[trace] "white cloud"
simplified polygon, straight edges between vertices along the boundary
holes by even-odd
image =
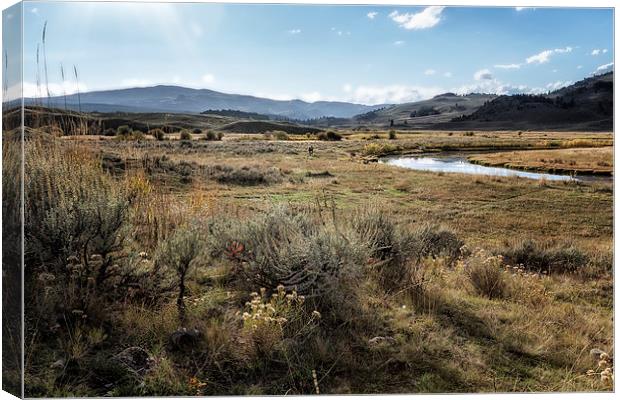
[[[556,54],[567,53],[572,52],[572,47],[568,46],[564,48],[558,48],[549,50],[545,50],[535,55],[529,57],[525,60],[528,64],[535,63],[541,64],[549,61],[552,55]]]
[[[292,30],[288,30],[288,33],[293,35],[300,34],[302,32],[301,29],[290,29]]]
[[[478,71],[474,74],[474,78],[476,81],[485,80],[491,80],[493,79],[493,75],[491,73],[489,69],[483,69]]]
[[[582,65],[578,65],[577,68],[577,69],[581,69],[584,67]]]
[[[212,83],[215,81],[215,78],[213,74],[207,73],[202,76],[201,79],[203,83],[211,84]]]
[[[536,9],[533,7],[515,7],[516,12],[517,11],[521,11],[531,9]]]
[[[502,82],[496,79],[482,79],[474,83],[463,85],[457,88],[452,89],[452,91],[458,94],[479,93],[490,93],[502,95],[506,94],[525,93],[532,93],[532,89],[530,89],[525,85],[515,85]],[[545,91],[541,88],[541,92]]]
[[[425,70],[424,74],[427,75],[433,75],[437,72],[433,69],[428,69],[426,70]]]
[[[605,64],[598,67],[597,66],[596,72],[601,72],[613,69],[614,64],[612,61],[611,63]]]
[[[34,14],[38,14],[38,10],[39,11],[37,7],[34,7],[29,11]]]
[[[447,78],[448,78],[452,77],[452,73],[450,72],[446,72],[442,75]]]
[[[441,14],[445,7],[437,6],[431,6],[424,9],[424,10],[418,13],[410,14],[412,13],[405,13],[401,14],[396,11],[394,11],[388,16],[401,27],[408,30],[416,30],[432,28],[440,22],[441,18]]]
[[[352,85],[350,84],[347,84],[343,85],[343,91],[347,93],[351,92],[352,90]]]
[[[498,64],[493,66],[495,67],[493,68],[504,69],[519,69],[521,66],[521,64]]]
[[[427,87],[400,85],[376,86],[366,86],[362,85],[355,88],[348,99],[348,100],[356,103],[367,104],[401,103],[418,101],[430,98],[446,91],[438,87]]]
[[[557,82],[553,82],[546,85],[546,88],[550,91],[554,91],[567,86],[571,85],[574,82],[570,81],[555,81]]]
[[[305,101],[308,102],[314,102],[318,101],[322,99],[322,97],[320,93],[316,91],[313,92],[301,94],[300,98]]]
[[[78,89],[78,87],[74,81],[66,81],[63,83],[49,83],[49,89],[51,96],[60,96],[64,94],[70,95],[76,93]],[[40,85],[39,89],[35,83],[25,81],[23,84],[23,96],[32,98],[37,97],[42,97],[46,96],[46,90],[45,85]],[[19,94],[19,85],[9,87],[7,94],[7,99],[12,100],[21,97]],[[88,87],[80,82],[79,87],[79,91],[84,92],[88,91]]]
[[[376,12],[372,11],[372,12],[367,13],[367,17],[372,20],[373,19],[378,15],[378,12]]]
[[[606,49],[593,49],[591,53],[592,56],[596,56],[600,54],[604,54],[607,53],[608,50]]]
[[[401,46],[405,44],[405,41],[399,40],[395,41],[393,44],[396,46]]]

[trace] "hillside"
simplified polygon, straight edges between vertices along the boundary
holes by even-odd
[[[577,130],[613,130],[613,72],[587,78],[574,84],[545,95],[522,95],[500,96],[486,103],[473,113],[455,118],[448,123],[439,125],[444,128],[459,129],[550,129]]]
[[[436,96],[431,99],[417,102],[398,104],[371,111],[366,113],[354,116],[350,122],[352,126],[384,127],[391,125],[391,121],[394,121],[394,126],[401,128],[415,128],[428,127],[434,124],[442,122],[447,122],[458,116],[471,114],[486,102],[495,98],[495,95],[487,94],[469,94],[464,96],[460,96],[453,93],[445,93]]]
[[[328,102],[322,101],[311,103],[299,100],[275,100],[245,95],[229,94],[206,89],[194,89],[176,86],[161,86],[89,92],[70,95],[66,97],[68,107],[74,110],[79,110],[87,112],[113,112],[117,111],[134,112],[200,113],[206,110],[234,110],[254,113],[274,115],[296,119],[304,119],[319,118],[325,116],[350,118],[355,115],[372,110],[378,107],[344,102]],[[64,107],[65,100],[63,96],[51,97],[48,105],[47,99],[43,101],[44,105],[52,107]],[[34,104],[36,99],[28,98],[25,104]]]

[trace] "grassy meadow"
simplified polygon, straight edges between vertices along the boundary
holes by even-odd
[[[478,162],[544,170],[612,171],[612,134],[579,132],[379,132],[335,131],[330,134],[221,134],[199,129],[172,133],[143,133],[121,128],[116,136],[60,135],[29,129],[25,145],[26,319],[25,387],[27,397],[272,394],[613,391],[613,189],[611,180],[560,182],[414,171],[375,162],[381,155],[465,152]],[[18,162],[10,132],[4,135],[4,163]]]

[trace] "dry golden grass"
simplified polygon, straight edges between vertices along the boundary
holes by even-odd
[[[57,355],[56,342],[37,342],[37,362],[26,371],[30,382],[37,383],[37,394],[139,395],[316,393],[360,393],[522,391],[610,391],[613,387],[589,352],[596,348],[613,355],[612,276],[596,269],[587,277],[567,274],[543,275],[510,268],[492,272],[503,281],[501,296],[486,295],[466,263],[486,263],[484,256],[477,259],[465,256],[452,267],[443,259],[423,259],[411,281],[417,290],[385,292],[372,274],[358,281],[359,311],[331,328],[326,315],[318,323],[320,334],[289,335],[276,324],[267,333],[250,330],[242,317],[254,295],[227,280],[232,262],[207,256],[188,277],[187,326],[197,328],[203,335],[192,352],[182,352],[169,348],[169,334],[178,328],[173,295],[159,299],[157,306],[135,301],[110,305],[109,334],[102,341],[98,350],[81,354],[87,367],[93,357],[112,355],[129,346],[141,346],[154,357],[155,365],[137,386],[101,388],[91,382],[58,385],[48,367]],[[145,142],[90,141],[80,148],[133,160],[166,155],[171,163],[192,163],[191,180],[181,181],[176,170],[148,172],[137,162],[128,163],[128,169],[118,175],[118,184],[134,195],[130,220],[131,238],[124,250],[128,256],[142,251],[152,255],[161,239],[182,222],[204,223],[209,217],[228,218],[236,227],[282,203],[296,211],[313,207],[342,222],[351,219],[357,209],[367,209],[370,202],[380,205],[380,212],[408,230],[430,222],[448,226],[470,247],[492,252],[519,238],[537,241],[569,240],[592,257],[610,252],[613,230],[613,196],[610,183],[588,184],[544,183],[526,179],[442,174],[401,169],[382,164],[363,164],[357,156],[369,141],[350,137],[339,143],[313,142],[315,156],[307,156],[307,142],[236,140],[227,136],[223,142],[202,143],[195,139],[190,147],[177,141]],[[535,145],[546,138],[559,141],[609,139],[609,135],[538,133],[475,132],[473,136],[448,132],[398,133],[398,139],[389,141],[405,149],[490,146]],[[255,186],[224,184],[210,178],[200,167],[217,164],[238,167],[250,164],[265,168],[277,167],[285,178],[280,182]],[[143,263],[146,270],[154,265],[147,255]]]
[[[573,172],[591,174],[602,174],[611,175],[613,171],[613,147],[599,147],[595,148],[574,148],[551,150],[539,150],[504,152],[477,155],[468,157],[471,161],[485,165],[542,171]]]

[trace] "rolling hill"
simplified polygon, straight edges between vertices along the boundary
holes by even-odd
[[[425,128],[441,122],[448,122],[458,116],[471,114],[484,104],[498,96],[490,94],[470,94],[462,96],[451,93],[445,93],[436,96],[429,100],[393,105],[370,111],[353,117],[347,124],[354,126],[366,126],[370,128],[390,126],[392,120],[394,126],[400,129],[409,128]]]

